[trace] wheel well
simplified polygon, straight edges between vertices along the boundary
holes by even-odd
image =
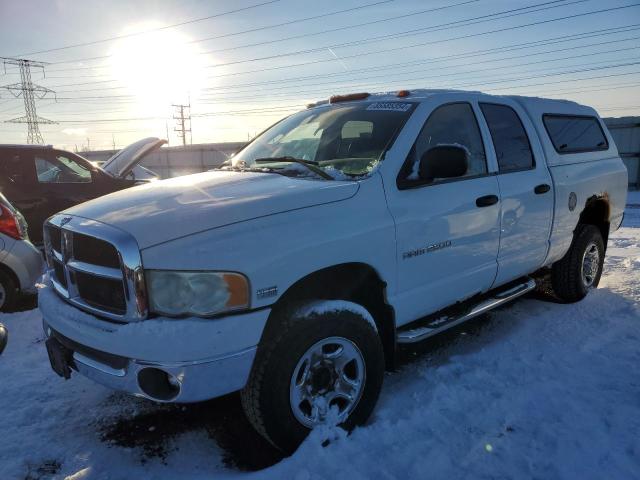
[[[606,197],[591,196],[587,201],[584,210],[580,213],[579,224],[588,224],[596,226],[600,231],[606,248],[609,232],[610,224],[609,220],[610,216],[610,207]]]
[[[281,318],[279,314],[289,306],[302,301],[324,299],[345,300],[360,304],[368,310],[373,317],[383,345],[387,367],[393,369],[395,354],[395,323],[393,310],[386,302],[386,284],[371,266],[363,263],[346,263],[325,268],[312,273],[299,280],[287,289],[275,304],[265,329],[265,335],[278,325],[276,319]]]
[[[4,273],[9,276],[14,283],[16,289],[20,290],[21,286],[18,278],[11,268],[2,263],[0,263],[0,270]]]

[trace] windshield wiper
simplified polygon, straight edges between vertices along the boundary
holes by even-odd
[[[319,162],[314,161],[310,160],[299,159],[294,157],[288,156],[282,156],[280,157],[272,157],[260,158],[254,159],[255,163],[267,163],[278,162],[295,163],[300,164],[306,166],[310,170],[323,178],[327,180],[334,180],[334,178],[326,172],[319,167]]]

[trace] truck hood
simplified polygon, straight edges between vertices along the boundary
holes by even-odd
[[[239,222],[274,214],[347,199],[354,196],[360,186],[355,181],[327,181],[292,178],[273,173],[235,172],[229,171],[212,171],[154,182],[113,193],[68,209],[63,213],[91,219],[114,226],[130,233],[135,237],[141,249],[195,233]]]

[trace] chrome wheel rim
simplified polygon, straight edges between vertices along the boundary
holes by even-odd
[[[583,285],[587,288],[592,287],[598,274],[600,259],[599,251],[597,245],[592,242],[587,247],[583,256],[582,265],[582,277]]]
[[[309,428],[326,423],[330,420],[336,424],[343,423],[353,411],[361,398],[366,378],[366,372],[364,359],[358,347],[348,339],[341,337],[329,337],[314,344],[302,355],[293,372],[290,383],[290,403],[293,414],[298,421]]]

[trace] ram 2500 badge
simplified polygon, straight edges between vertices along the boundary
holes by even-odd
[[[196,402],[240,390],[244,409],[255,428],[277,447],[291,452],[314,426],[331,420],[348,428],[363,423],[374,409],[382,384],[384,368],[392,366],[397,345],[423,340],[533,290],[537,278],[546,278],[557,298],[567,302],[578,301],[599,283],[609,233],[621,225],[628,177],[612,138],[594,109],[566,101],[487,95],[475,92],[417,90],[409,92],[344,95],[314,104],[272,126],[237,154],[228,168],[134,187],[72,208],[50,218],[44,229],[50,283],[39,294],[52,369],[67,378],[75,371],[109,387],[160,402]]]

